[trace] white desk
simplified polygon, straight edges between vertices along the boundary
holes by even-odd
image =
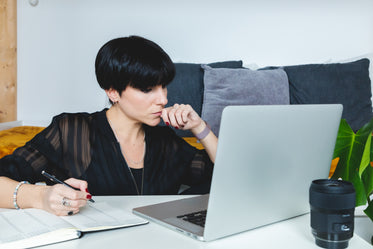
[[[310,228],[309,215],[305,215],[282,222],[249,231],[236,235],[210,242],[200,242],[184,235],[166,228],[154,223],[141,226],[114,230],[97,232],[86,234],[79,239],[42,247],[50,249],[65,248],[87,249],[104,248],[156,248],[169,249],[218,248],[278,248],[296,249],[321,248],[315,245]],[[184,196],[118,196],[114,197],[94,197],[95,201],[105,201],[132,213],[133,207],[151,204],[186,197]],[[355,234],[349,243],[349,249],[372,249],[371,245],[359,236]],[[373,225],[369,228],[372,223],[367,217],[363,218],[357,218],[357,222],[355,222],[355,228],[360,226],[361,221],[365,219],[364,227],[360,227],[355,231],[364,231],[368,230],[368,234],[373,235]]]

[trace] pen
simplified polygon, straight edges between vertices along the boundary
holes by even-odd
[[[80,189],[75,188],[68,184],[56,178],[55,176],[48,173],[43,170],[43,171],[40,173],[44,176],[49,179],[53,182],[57,183],[62,184],[67,187],[72,188],[72,189],[80,191]],[[87,200],[93,203],[96,202],[92,199]]]

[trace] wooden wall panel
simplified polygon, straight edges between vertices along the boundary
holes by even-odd
[[[17,52],[17,0],[0,0],[0,123],[2,122],[13,121],[17,119],[17,62],[16,58]]]

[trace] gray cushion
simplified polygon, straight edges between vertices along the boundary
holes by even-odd
[[[204,99],[202,109],[202,118],[209,123],[214,133],[218,135],[220,125],[221,115],[224,108],[229,105],[258,105],[289,104],[289,87],[287,75],[283,69],[269,70],[262,70],[258,71],[247,69],[225,69],[227,68],[216,69],[203,65],[205,71],[204,78]]]
[[[181,104],[187,104],[191,105],[196,112],[201,115],[203,96],[204,85],[203,84],[203,76],[204,72],[201,67],[201,64],[193,63],[175,63],[176,72],[175,77],[171,83],[167,86],[168,92],[168,102],[167,106],[171,106],[176,103]],[[208,65],[215,68],[242,68],[242,61],[224,61],[222,62],[217,62],[209,64]],[[180,130],[174,130],[180,136],[184,136],[189,137],[193,136],[192,132]],[[165,125],[162,121],[160,125]]]

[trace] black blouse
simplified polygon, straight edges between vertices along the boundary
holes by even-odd
[[[144,160],[143,181],[137,189],[136,181],[121,152],[120,147],[108,122],[106,115],[107,108],[102,111],[94,113],[64,113],[54,117],[51,124],[22,147],[15,150],[13,154],[0,159],[0,176],[6,176],[18,181],[26,180],[32,182],[45,181],[49,184],[52,184],[41,175],[41,171],[44,170],[64,180],[70,177],[86,180],[91,194],[96,195],[125,195],[148,194],[177,194],[181,184],[192,185],[198,185],[211,180],[213,164],[204,150],[197,150],[175,134],[171,128],[162,126],[151,127],[144,125],[146,146],[146,152]]]

